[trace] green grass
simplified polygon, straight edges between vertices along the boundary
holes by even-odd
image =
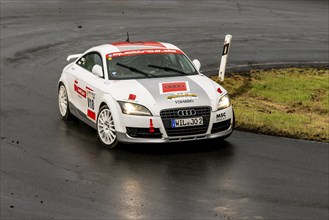
[[[254,131],[260,133],[291,137],[302,139],[329,142],[329,69],[307,68],[289,68],[287,69],[269,70],[265,71],[261,70],[255,70],[248,73],[236,74],[226,78],[224,82],[220,82],[228,91],[231,96],[236,116],[236,128],[243,130]],[[214,81],[218,81],[217,77],[213,77]]]

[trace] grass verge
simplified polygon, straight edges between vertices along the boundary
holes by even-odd
[[[284,69],[262,70],[253,70],[247,73],[231,74],[231,76],[226,78],[224,82],[219,82],[217,77],[212,77],[212,79],[218,82],[227,89],[232,99],[236,117],[236,129],[251,131],[259,133],[282,136],[315,141],[329,142],[329,69],[323,68],[288,68]]]

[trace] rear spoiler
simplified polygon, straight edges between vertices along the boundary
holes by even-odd
[[[80,57],[82,54],[72,54],[74,55],[70,55],[67,57],[67,61],[70,61],[71,59],[75,59]]]

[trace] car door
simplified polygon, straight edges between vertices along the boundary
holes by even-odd
[[[86,87],[85,83],[84,83],[86,76],[89,73],[86,71],[87,63],[87,59],[88,53],[80,58],[69,68],[70,76],[68,79],[71,82],[68,84],[73,85],[68,89],[70,89],[71,95],[71,101],[72,103],[78,111],[79,114],[85,113],[83,111],[83,107],[84,103],[86,100],[86,91],[85,87]]]
[[[84,72],[85,70],[80,66],[84,63],[85,57],[86,56],[83,56],[77,61],[72,65],[69,67],[67,71],[69,72],[68,77],[68,86],[69,84],[68,91],[69,89],[71,95],[70,100],[71,104],[75,107],[75,109],[81,110],[82,99],[83,101],[86,97],[86,93],[81,78],[85,73]]]
[[[104,82],[104,77],[99,76],[92,73],[92,70],[95,65],[101,66],[103,71],[103,65],[101,57],[99,53],[95,52],[91,52],[82,57],[80,63],[78,60],[77,64],[79,69],[79,76],[76,83],[76,92],[79,98],[78,100],[78,104],[77,108],[85,115],[85,117],[94,122],[96,121],[96,117],[97,111],[96,113],[95,106],[96,98],[100,96],[100,92],[99,88]]]

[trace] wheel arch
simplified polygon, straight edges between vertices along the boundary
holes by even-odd
[[[108,106],[106,102],[104,101],[102,101],[99,106],[98,113],[103,106]]]
[[[59,81],[57,87],[57,92],[59,92],[60,86],[63,85],[65,86],[66,89],[66,87],[63,81]]]
[[[58,92],[61,85],[64,85],[66,89],[68,96],[69,100],[72,101],[72,97],[71,90],[69,87],[70,85],[68,75],[68,73],[64,70],[68,67],[65,67],[58,82],[57,87],[57,92]]]
[[[124,121],[123,118],[121,109],[118,103],[111,95],[107,94],[105,94],[102,98],[98,107],[97,119],[95,120],[98,120],[98,116],[100,112],[100,110],[103,106],[107,106],[110,110],[113,117],[116,131],[121,132],[126,132],[126,129],[123,122]]]

